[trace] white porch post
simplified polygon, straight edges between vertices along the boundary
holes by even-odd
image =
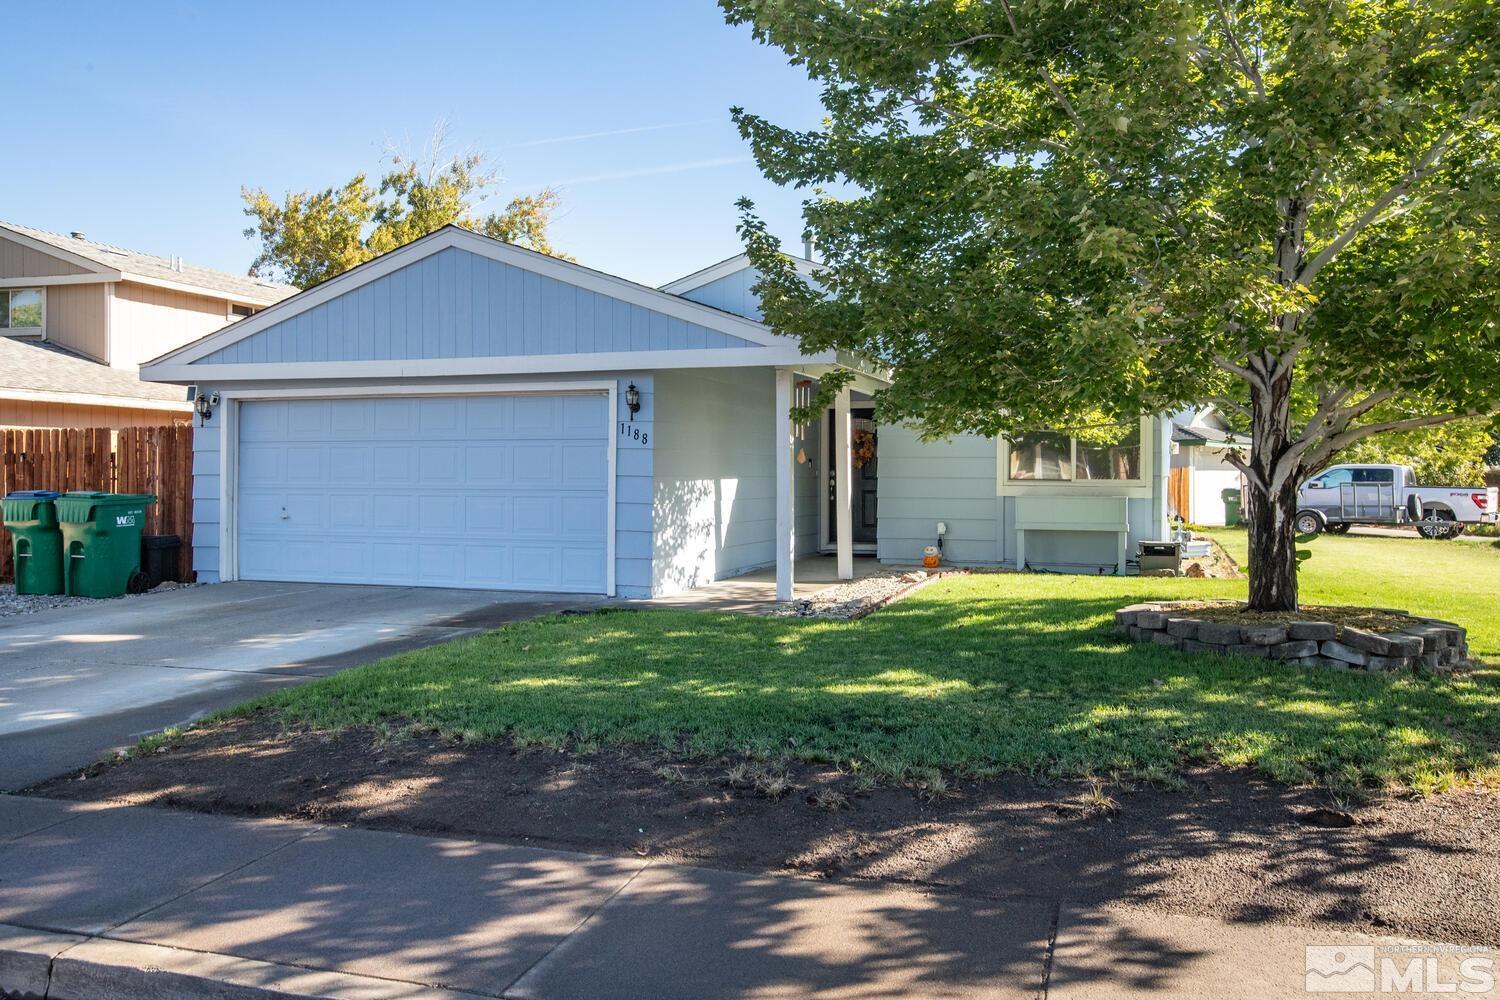
[[[793,371],[788,368],[777,368],[775,372],[775,402],[773,446],[776,498],[776,598],[778,602],[790,602],[793,597],[795,537],[794,482],[793,470],[795,441],[790,413],[793,394]]]
[[[839,391],[835,401],[835,420],[834,441],[835,445],[836,487],[835,507],[836,513],[836,549],[837,575],[840,580],[853,580],[852,504],[852,436],[850,412],[850,389],[846,386]]]

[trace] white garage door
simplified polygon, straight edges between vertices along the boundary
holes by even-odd
[[[583,394],[247,401],[239,407],[238,568],[242,579],[461,587],[601,593],[606,589],[608,440],[607,395]]]

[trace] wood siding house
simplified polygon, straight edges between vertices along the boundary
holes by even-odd
[[[201,337],[290,295],[294,289],[88,240],[83,233],[63,235],[9,223],[0,223],[0,420],[0,427],[132,427],[187,421],[191,408],[182,389],[142,381],[137,374],[141,362]]]

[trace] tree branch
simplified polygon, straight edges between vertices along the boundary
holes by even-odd
[[[1474,409],[1435,415],[1428,415],[1354,427],[1326,439],[1323,444],[1312,452],[1307,465],[1314,467],[1343,448],[1378,433],[1396,432],[1437,425],[1470,417],[1500,414],[1500,406],[1489,411]]]
[[[1410,169],[1301,269],[1296,278],[1302,285],[1309,285],[1315,276],[1351,242],[1381,216],[1390,206],[1408,193],[1416,184],[1435,171],[1438,161],[1447,150],[1456,134],[1456,130],[1449,130],[1433,143]]]
[[[1262,374],[1254,371],[1249,368],[1238,365],[1223,357],[1213,357],[1213,363],[1219,368],[1244,380],[1259,389],[1263,390],[1268,386]]]
[[[1086,131],[1083,121],[1054,78],[1044,61],[1038,61],[1038,68],[1041,76],[1056,101],[1074,124],[1081,131]],[[1019,42],[1021,38],[1018,23],[1008,0],[1000,0],[1000,4],[1005,14],[1015,40]]]
[[[1218,0],[1216,6],[1228,40],[1235,54],[1235,58],[1241,70],[1254,86],[1258,97],[1263,101],[1266,97],[1266,91],[1262,77],[1255,64],[1250,61],[1241,45],[1222,0]]]

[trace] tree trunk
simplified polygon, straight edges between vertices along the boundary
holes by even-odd
[[[1247,506],[1249,545],[1249,608],[1260,612],[1297,612],[1298,592],[1295,523],[1300,462],[1287,454],[1291,446],[1291,375],[1270,382],[1265,390],[1251,386],[1253,433],[1250,465],[1255,474],[1249,477],[1250,502]]]

